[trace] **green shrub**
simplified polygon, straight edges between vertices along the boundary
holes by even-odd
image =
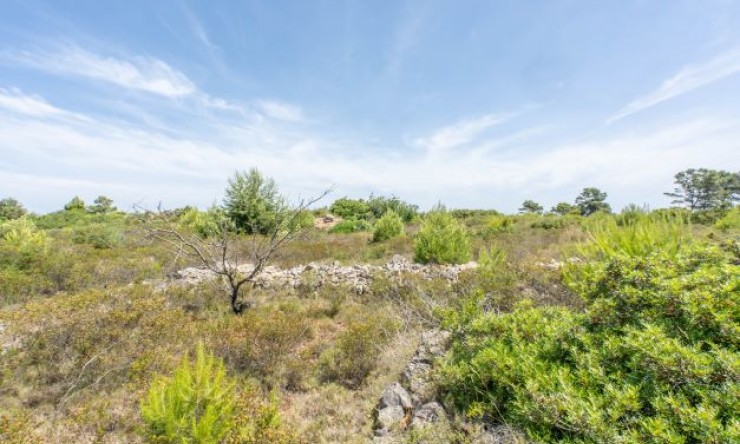
[[[740,230],[740,207],[736,207],[731,210],[727,212],[727,214],[716,222],[715,225],[716,228],[723,231],[734,230]]]
[[[379,219],[378,219],[373,228],[373,235],[372,242],[380,242],[402,235],[404,232],[405,227],[402,218],[393,211],[389,210]]]
[[[423,220],[419,231],[414,240],[414,261],[421,263],[452,264],[468,262],[471,255],[471,245],[467,229],[449,213],[441,208],[429,213]]]
[[[26,218],[20,218],[0,225],[0,266],[9,266],[21,269],[31,269],[33,265],[44,258],[48,251],[50,242],[46,232],[38,230],[33,222]]]
[[[338,338],[334,346],[328,349],[321,354],[318,365],[319,377],[323,382],[337,382],[349,388],[356,388],[360,386],[368,375],[376,366],[377,360],[382,348],[388,341],[396,328],[394,324],[386,320],[377,318],[372,318],[365,321],[351,323],[348,327]]]
[[[363,220],[342,220],[332,227],[329,231],[329,233],[342,234],[346,234],[358,232],[367,231],[370,229],[370,224]]]
[[[614,217],[608,215],[594,216],[586,220],[586,229],[589,235],[589,241],[580,248],[580,252],[587,257],[594,257],[607,258],[622,254],[633,256],[646,256],[656,252],[664,252],[675,253],[685,244],[691,240],[690,227],[682,218],[658,217],[640,217],[631,222],[625,220],[621,227]]]
[[[372,216],[369,204],[362,199],[351,199],[344,197],[333,202],[330,208],[331,213],[344,219],[351,220],[369,220]]]
[[[220,234],[225,222],[225,216],[222,211],[215,207],[205,212],[200,211],[196,208],[191,207],[178,216],[177,222],[182,228],[195,233],[204,238]]]
[[[485,227],[483,230],[483,235],[490,236],[498,233],[510,231],[514,225],[514,219],[511,217],[503,215],[493,215],[488,218],[485,223]]]
[[[164,377],[154,381],[141,405],[142,416],[147,426],[147,435],[154,443],[184,443],[213,444],[220,443],[234,427],[235,419],[235,382],[229,378],[223,365],[217,358],[205,352],[204,346],[200,344],[197,350],[194,363],[186,358],[171,377]]]
[[[533,441],[548,443],[640,443],[644,442],[733,443],[740,439],[738,396],[740,331],[737,309],[740,299],[740,266],[731,264],[731,259],[713,247],[693,247],[674,254],[659,252],[645,256],[618,255],[586,266],[590,269],[572,287],[588,304],[584,314],[557,307],[534,308],[524,303],[512,313],[502,315],[484,312],[469,303],[464,311],[447,317],[445,326],[453,331],[453,346],[439,374],[445,395],[460,409],[473,416],[487,416],[525,430]]]
[[[94,224],[77,227],[73,230],[72,237],[72,241],[77,244],[86,244],[98,249],[103,249],[112,248],[121,244],[124,237],[123,229],[117,225],[101,223]]]
[[[545,216],[538,218],[531,223],[531,228],[542,229],[548,230],[561,228],[565,226],[568,219],[562,216],[545,215]]]

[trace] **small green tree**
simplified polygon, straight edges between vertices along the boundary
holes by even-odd
[[[198,344],[194,363],[186,357],[171,377],[161,377],[153,382],[146,397],[141,404],[141,413],[147,428],[147,435],[152,441],[160,443],[220,444],[235,425],[235,382],[227,376],[223,363],[212,355],[206,353],[203,344]]]
[[[27,211],[19,201],[13,198],[9,197],[4,199],[0,200],[0,221],[7,220],[13,220],[18,219],[22,217],[27,214]]]
[[[579,208],[572,204],[565,202],[560,202],[552,207],[550,211],[551,212],[562,216],[570,214],[579,214],[580,212]]]
[[[471,245],[469,235],[465,227],[441,206],[427,214],[422,223],[419,231],[414,240],[414,261],[421,263],[454,264],[468,262],[471,256]]]
[[[404,232],[404,224],[402,218],[392,210],[389,210],[376,222],[373,231],[373,235],[372,242],[380,242],[402,235]]]
[[[79,197],[80,196],[75,196],[71,201],[66,204],[65,203],[64,210],[67,211],[84,211],[86,205],[85,204],[84,200]]]
[[[608,193],[603,192],[597,188],[590,187],[588,188],[584,188],[581,194],[576,199],[576,204],[580,211],[581,215],[586,216],[599,212],[607,213],[611,212],[611,208],[609,204],[605,202]]]
[[[232,221],[239,232],[250,234],[266,234],[276,229],[275,223],[283,217],[279,214],[285,211],[286,206],[285,199],[280,195],[273,179],[263,176],[258,169],[253,168],[246,172],[238,172],[229,180],[223,204],[227,215]]]
[[[544,209],[540,204],[532,200],[525,200],[519,210],[520,213],[541,214],[543,213]]]
[[[113,206],[113,200],[106,196],[102,195],[97,197],[94,201],[94,205],[90,206],[87,210],[91,213],[98,214],[104,214],[118,210]]]

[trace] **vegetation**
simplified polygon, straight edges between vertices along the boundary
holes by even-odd
[[[520,213],[543,214],[544,208],[540,204],[532,200],[525,200],[519,210]]]
[[[381,242],[402,235],[404,232],[404,223],[401,217],[393,211],[389,210],[376,222],[373,228],[373,233],[372,242]]]
[[[584,216],[589,216],[598,212],[603,212],[607,213],[611,212],[611,207],[605,201],[607,197],[607,193],[603,192],[597,188],[589,187],[591,188],[584,188],[581,194],[576,199],[576,205],[580,211],[580,214]]]
[[[680,172],[675,175],[675,181],[676,187],[673,192],[663,193],[673,199],[672,204],[684,206],[691,211],[724,210],[731,208],[734,202],[740,201],[740,172],[735,173],[719,170],[714,170],[703,168],[696,169],[692,168]]]
[[[311,202],[288,203],[271,180],[256,171],[244,173],[242,186],[229,185],[234,202],[247,212],[230,212],[227,203],[202,210],[190,206],[169,211],[124,213],[104,198],[90,205],[77,197],[52,214],[27,214],[0,220],[0,443],[81,442],[210,442],[229,443],[366,442],[373,432],[373,413],[383,389],[400,378],[415,353],[421,332],[443,327],[452,333],[448,354],[436,360],[429,381],[448,415],[427,428],[408,427],[400,442],[477,443],[477,431],[503,422],[536,443],[656,442],[725,443],[738,442],[740,247],[740,207],[699,210],[628,205],[617,214],[604,212],[605,193],[590,192],[577,203],[559,203],[548,214],[505,214],[489,209],[435,209],[423,215],[393,196],[335,202],[334,208],[360,208],[330,230],[313,227]],[[278,269],[303,271],[285,282],[268,279]],[[355,282],[324,270],[354,270],[362,279]],[[397,255],[434,265],[427,268],[397,260]],[[479,265],[473,268],[436,266],[472,261]],[[440,276],[422,274],[419,269],[440,271]],[[455,279],[443,275],[464,268]]]
[[[256,169],[252,169],[247,172],[236,172],[233,177],[229,179],[223,203],[226,214],[238,231],[247,234],[260,234],[264,235],[282,229],[276,225],[278,221],[285,219],[283,213],[286,205],[285,200],[279,193],[274,180],[265,177]]]
[[[524,302],[511,313],[500,316],[480,310],[474,303],[465,316],[449,316],[447,325],[456,333],[452,354],[444,365],[441,376],[448,398],[472,416],[488,415],[523,428],[532,439],[543,442],[705,442],[728,443],[738,441],[736,398],[738,375],[734,363],[739,358],[737,338],[738,321],[736,307],[740,299],[740,270],[729,255],[709,245],[683,246],[677,231],[658,239],[647,236],[638,238],[652,243],[653,248],[633,248],[620,231],[601,231],[592,242],[603,255],[600,260],[577,266],[581,271],[567,274],[567,284],[587,302],[585,314],[560,307],[536,307]],[[680,246],[664,251],[658,244]],[[644,232],[657,233],[652,227]]]
[[[414,240],[414,260],[421,263],[452,264],[463,263],[469,261],[471,256],[471,245],[467,229],[442,207],[439,207],[427,214],[423,220],[419,231]]]
[[[13,198],[5,198],[0,201],[0,221],[9,220],[13,220],[18,219],[24,216],[27,212],[20,202]]]
[[[142,417],[147,425],[147,434],[153,442],[219,444],[233,428],[235,421],[235,383],[227,377],[223,364],[214,356],[206,353],[203,345],[199,344],[193,364],[186,358],[171,377],[165,377],[155,380],[141,406]]]

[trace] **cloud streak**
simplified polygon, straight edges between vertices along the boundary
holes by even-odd
[[[190,95],[196,91],[196,86],[186,75],[159,59],[146,56],[133,56],[126,59],[94,53],[74,44],[62,44],[51,48],[29,51],[13,51],[4,53],[3,58],[11,62],[56,74],[84,77],[115,84],[128,89],[138,90],[167,97],[178,97]]]
[[[437,130],[429,136],[416,139],[415,144],[422,147],[428,152],[432,154],[438,154],[469,143],[482,133],[492,127],[500,124],[509,119],[510,115],[500,114],[486,114],[477,117],[461,120],[451,125],[443,127]]]
[[[718,56],[703,64],[685,67],[675,75],[663,82],[658,89],[632,102],[607,119],[607,124],[613,123],[626,117],[657,105],[673,98],[690,92],[704,86],[740,72],[740,48],[736,48]]]

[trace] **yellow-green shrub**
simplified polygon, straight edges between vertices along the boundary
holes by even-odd
[[[414,239],[414,261],[421,263],[452,264],[468,262],[471,256],[471,247],[469,235],[465,226],[442,208],[429,213],[423,220],[419,231]]]
[[[147,426],[146,435],[153,443],[172,443],[219,444],[235,426],[235,382],[227,376],[223,364],[214,356],[205,352],[204,346],[200,344],[197,349],[193,363],[186,357],[171,377],[162,377],[154,381],[141,405],[141,414]]]
[[[404,232],[404,223],[400,216],[391,210],[389,210],[379,219],[375,223],[373,229],[373,235],[372,242],[380,242],[402,235]]]

